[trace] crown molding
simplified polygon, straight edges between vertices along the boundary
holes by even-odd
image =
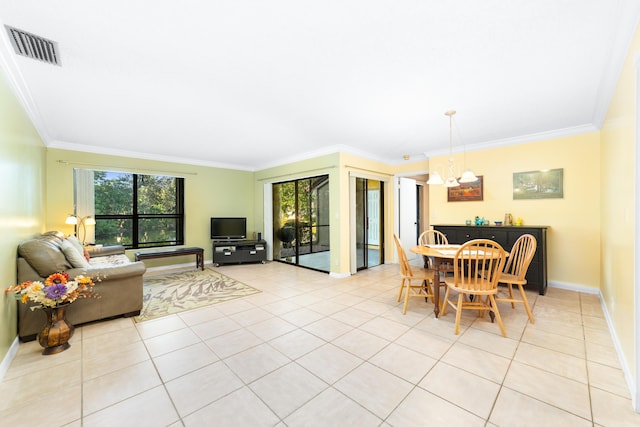
[[[197,159],[183,157],[167,156],[141,152],[125,150],[112,149],[81,144],[71,143],[56,140],[48,144],[48,148],[58,149],[114,156],[166,162],[218,168],[253,172],[256,171],[243,165],[229,164],[216,162],[204,161]]]
[[[183,164],[255,172],[306,160],[310,160],[321,156],[339,153],[345,153],[391,166],[407,163],[403,160],[391,161],[355,148],[340,144],[279,159],[279,161],[262,164],[258,167],[251,167],[244,165],[205,161],[186,157],[182,158],[125,150],[119,150],[55,140],[48,144],[49,148],[116,156]],[[494,140],[476,144],[466,145],[466,152],[475,151],[534,142],[544,140],[559,138],[598,131],[599,129],[590,123],[578,126],[509,138]],[[430,158],[449,154],[449,150],[441,149],[413,156],[414,162],[420,162]],[[454,150],[455,154],[463,151],[459,149]]]
[[[338,153],[346,153],[366,159],[390,165],[389,160],[365,151],[356,149],[350,146],[341,144],[334,145],[315,150],[286,157],[282,157],[278,161],[266,163],[262,165],[255,171],[262,170],[285,165],[301,161],[313,159],[317,157]]]
[[[552,139],[560,138],[577,135],[598,131],[600,129],[592,124],[586,124],[577,126],[554,130],[524,135],[520,136],[501,139],[466,145],[466,151],[476,151],[506,146],[523,144]],[[440,149],[424,153],[425,158],[448,155],[449,151],[444,149]],[[460,153],[464,150],[459,148],[452,150],[456,153]]]

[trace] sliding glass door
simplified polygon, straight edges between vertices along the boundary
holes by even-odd
[[[364,269],[382,264],[384,262],[383,255],[383,209],[384,201],[383,182],[364,178],[356,178],[356,266],[358,270]]]
[[[330,271],[329,217],[329,179],[328,174],[316,177],[301,179],[273,184],[273,249],[273,256],[274,260],[328,272]]]

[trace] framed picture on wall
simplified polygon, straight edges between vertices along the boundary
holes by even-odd
[[[513,200],[524,199],[538,199],[563,198],[563,168],[557,169],[531,171],[513,173]]]
[[[483,201],[483,176],[478,176],[478,180],[474,182],[468,183],[462,183],[457,187],[449,187],[447,190],[448,202],[467,201]]]

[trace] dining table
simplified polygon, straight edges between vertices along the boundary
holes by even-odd
[[[410,248],[410,251],[419,255],[430,257],[433,261],[432,266],[434,273],[433,285],[434,293],[434,314],[437,319],[440,312],[440,286],[441,282],[440,277],[440,273],[447,274],[445,273],[453,271],[453,261],[457,252],[461,245],[457,244],[432,244],[428,245],[418,245]]]
[[[433,286],[434,292],[434,314],[437,319],[440,312],[440,288],[441,282],[440,277],[440,273],[446,274],[453,272],[453,261],[458,250],[463,245],[457,244],[430,244],[428,245],[418,245],[410,248],[410,251],[419,255],[430,257],[433,261],[431,268],[433,268],[434,272]],[[504,254],[508,257],[510,253],[506,250]]]

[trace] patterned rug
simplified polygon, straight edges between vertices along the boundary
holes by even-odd
[[[261,291],[210,269],[206,269],[203,271],[199,270],[195,271],[174,273],[148,277],[144,277],[143,292],[143,307],[139,316],[133,317],[137,323],[184,311],[230,300],[254,294]]]

